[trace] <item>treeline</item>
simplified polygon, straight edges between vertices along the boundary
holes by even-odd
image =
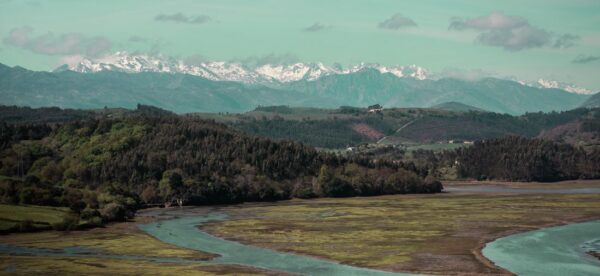
[[[553,128],[576,120],[595,116],[600,110],[593,110],[580,108],[568,111],[543,113],[541,112],[533,113],[529,113],[519,116],[513,116],[506,114],[474,111],[464,112],[437,113],[433,112],[424,112],[421,117],[405,128],[401,131],[400,135],[413,141],[430,142],[461,139],[462,140],[478,140],[500,138],[505,136],[516,135],[527,137],[534,137],[544,130]]]
[[[455,180],[459,179],[550,182],[556,181],[582,179],[600,179],[600,148],[596,147],[586,148],[578,147],[565,143],[559,143],[542,139],[534,139],[517,136],[508,136],[508,137],[477,141],[473,145],[452,150],[436,151],[422,149],[411,151],[405,151],[400,148],[392,147],[359,148],[352,156],[366,156],[373,159],[392,161],[404,168],[414,172],[423,177],[432,176],[438,179]]]
[[[15,124],[24,123],[28,124],[37,123],[46,123],[63,122],[80,120],[92,117],[94,113],[92,111],[69,109],[61,109],[57,107],[48,107],[36,108],[12,106],[0,106],[0,121],[6,123]]]
[[[455,150],[458,176],[479,179],[500,179],[514,181],[554,181],[574,179],[600,178],[600,149],[588,152],[568,144],[560,144],[540,139],[530,139],[513,136],[504,138],[476,142],[473,146]]]
[[[313,148],[296,142],[272,140],[245,135],[222,124],[200,119],[159,113],[155,116],[139,115],[115,119],[103,118],[49,125],[2,125],[11,135],[1,135],[2,150],[0,156],[0,195],[2,203],[68,206],[83,220],[98,222],[124,219],[131,216],[140,206],[157,204],[207,204],[286,199],[293,197],[354,196],[399,193],[428,193],[441,191],[442,185],[432,178],[424,179],[408,167],[391,162],[375,161],[365,157],[347,158],[317,151]]]

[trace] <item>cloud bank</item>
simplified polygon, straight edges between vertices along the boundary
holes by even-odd
[[[195,24],[203,24],[208,22],[211,21],[211,17],[210,17],[206,15],[188,16],[180,12],[179,13],[171,14],[159,14],[155,16],[154,20],[160,22],[172,22],[176,23]]]
[[[588,63],[600,61],[600,56],[595,56],[587,55],[589,56],[581,55],[577,57],[571,62],[578,64],[586,64]]]
[[[111,41],[104,37],[100,36],[92,37],[88,37],[80,33],[65,33],[57,35],[50,32],[44,35],[34,36],[34,29],[25,25],[24,27],[15,28],[10,31],[8,36],[2,40],[5,44],[30,51],[34,53],[46,55],[83,55],[93,57],[99,56],[109,51],[112,47]]]
[[[318,22],[315,23],[303,29],[304,32],[317,32],[323,30],[327,28],[328,27]]]
[[[406,17],[399,13],[398,13],[383,21],[378,24],[378,28],[396,30],[401,29],[399,28],[413,27],[417,26],[416,22],[410,18]]]
[[[533,26],[524,18],[517,16],[510,16],[500,12],[492,12],[491,14],[474,18],[452,18],[448,29],[457,31],[470,30],[474,30],[480,32],[476,40],[485,45],[497,47],[501,47],[508,51],[518,51],[531,48],[538,48],[548,46],[555,48],[566,48],[574,46],[580,38],[576,35],[570,34],[565,34],[558,36],[546,30]]]
[[[283,54],[271,54],[260,56],[253,56],[240,59],[233,59],[234,62],[239,62],[248,66],[252,68],[261,66],[266,64],[281,65],[286,65],[300,62],[299,57],[293,54],[289,53]]]

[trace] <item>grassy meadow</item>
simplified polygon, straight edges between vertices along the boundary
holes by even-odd
[[[50,228],[52,224],[59,223],[70,213],[70,209],[63,207],[51,207],[45,206],[23,205],[12,205],[0,204],[0,231],[5,231],[16,228],[25,221],[31,221],[33,228],[45,229]]]
[[[263,247],[321,257],[353,265],[398,271],[409,271],[440,274],[489,273],[503,273],[480,255],[479,250],[485,242],[511,233],[536,229],[545,226],[590,219],[600,219],[600,194],[574,195],[539,195],[441,194],[437,195],[399,195],[364,198],[300,200],[269,205],[263,204],[225,209],[233,219],[209,224],[204,228],[217,236]]]
[[[112,224],[106,227],[83,231],[73,231],[67,232],[53,231],[12,234],[0,236],[0,243],[36,248],[53,249],[59,249],[73,247],[79,247],[98,251],[108,256],[113,255],[119,255],[154,258],[174,258],[194,260],[207,260],[216,256],[212,254],[178,247],[161,242],[137,229],[137,224],[149,221],[143,218],[138,218],[138,221]],[[230,273],[237,275],[265,275],[270,273],[264,271],[240,266],[204,264],[159,263],[148,260],[132,260],[108,258],[82,257],[51,257],[29,256],[16,256],[5,254],[0,254],[0,271],[6,272],[12,275],[152,275],[222,275]]]

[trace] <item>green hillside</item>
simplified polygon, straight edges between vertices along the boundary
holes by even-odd
[[[364,157],[348,158],[316,150],[312,147],[291,141],[274,141],[245,134],[220,123],[191,116],[176,115],[150,107],[140,106],[138,110],[126,111],[118,119],[110,116],[94,117],[63,123],[14,124],[0,121],[0,203],[69,207],[76,215],[56,228],[65,229],[76,227],[83,221],[94,225],[130,217],[136,209],[148,204],[153,205],[186,204],[195,205],[288,199],[292,197],[353,196],[414,192],[418,193],[439,192],[442,186],[431,179],[426,181],[409,168],[390,162],[376,162]],[[36,118],[44,109],[33,112]],[[56,110],[46,110],[56,115]],[[30,109],[23,108],[23,113]]]
[[[295,140],[321,148],[343,148],[363,143],[400,144],[411,147],[429,144],[447,143],[451,140],[470,141],[516,135],[533,138],[543,132],[575,121],[594,117],[598,112],[586,109],[577,109],[563,112],[531,113],[519,116],[477,111],[450,111],[439,109],[429,109],[411,108],[407,109],[389,108],[380,113],[373,114],[364,108],[345,107],[336,109],[292,108],[285,106],[262,107],[250,112],[239,114],[196,114],[196,116],[218,120],[229,124],[245,132],[269,138]]]
[[[600,106],[600,93],[595,93],[597,94],[592,95],[589,99],[585,101],[581,107],[590,108],[599,108]]]

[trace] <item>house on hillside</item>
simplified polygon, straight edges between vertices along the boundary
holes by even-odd
[[[378,104],[374,104],[376,105],[372,105],[368,107],[368,112],[371,113],[381,113],[383,111],[383,107],[380,105]]]

